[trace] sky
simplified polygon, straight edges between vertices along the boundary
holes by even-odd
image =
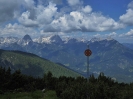
[[[112,38],[118,40],[119,42],[126,43],[133,43],[133,0],[0,0],[0,37],[6,37],[13,36],[22,38],[24,35],[28,34],[33,38],[39,37],[42,36],[47,36],[57,34],[64,38],[68,37],[72,38],[87,39],[87,40],[95,37],[100,38]]]

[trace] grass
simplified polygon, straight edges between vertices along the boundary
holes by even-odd
[[[40,90],[32,92],[25,92],[19,93],[21,92],[13,93],[6,93],[3,95],[0,94],[0,99],[59,99],[56,95],[55,91],[53,91],[51,90],[44,93]]]
[[[44,94],[45,99],[59,99],[56,95],[55,91],[49,91]],[[42,99],[44,99],[43,97]]]

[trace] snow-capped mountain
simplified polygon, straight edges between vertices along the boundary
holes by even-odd
[[[63,42],[60,36],[58,35],[52,35],[48,37],[43,36],[39,38],[35,39],[34,38],[34,42],[41,43],[45,43],[49,44],[54,43],[63,43]]]
[[[98,42],[104,39],[101,38],[97,38],[95,37],[91,39],[90,42]]]
[[[27,41],[28,42],[33,40],[31,38],[28,34],[26,35],[22,38],[23,41]]]
[[[85,74],[86,72],[86,57],[84,54],[85,49],[89,48],[87,46],[89,43],[89,47],[92,51],[92,56],[90,56],[90,71],[95,73],[96,72],[104,72],[106,75],[117,78],[118,79],[122,77],[126,76],[130,81],[133,80],[133,71],[132,67],[133,61],[132,62],[133,56],[133,50],[130,49],[124,46],[117,41],[113,39],[109,38],[104,39],[98,38],[94,38],[89,41],[82,39],[69,38],[69,39],[62,40],[59,35],[54,35],[47,37],[43,36],[39,38],[37,38],[33,40],[31,38],[29,35],[25,35],[22,39],[10,37],[9,38],[5,38],[1,37],[0,40],[0,47],[1,49],[12,50],[19,50],[27,52],[33,53],[47,59],[57,63],[60,63],[72,69],[76,70],[81,73]],[[121,79],[120,79],[121,81],[123,80]]]
[[[62,40],[59,35],[54,35],[50,37],[50,41],[56,43],[62,43]]]
[[[115,39],[111,38],[99,38],[95,37],[90,40],[91,43],[95,42],[99,42],[103,41],[107,42],[108,41],[113,41]]]
[[[50,44],[50,37],[41,36],[41,37],[33,39],[34,42],[41,43],[45,43]]]
[[[30,36],[28,34],[26,35],[16,43],[20,44],[19,45],[25,46],[33,43],[33,42]]]
[[[19,39],[20,38],[14,37],[7,37],[3,38],[5,37],[0,37],[0,44],[3,44],[8,43],[9,44],[17,42]]]
[[[65,39],[65,43],[72,43],[81,42],[83,41],[73,38],[67,38],[69,39]]]

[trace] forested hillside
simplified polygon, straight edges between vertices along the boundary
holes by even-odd
[[[86,78],[80,77],[75,78],[71,77],[61,76],[59,78],[53,77],[52,73],[50,71],[41,78],[37,78],[30,76],[29,76],[22,74],[20,70],[18,70],[13,73],[12,74],[10,68],[7,69],[0,67],[0,92],[1,96],[9,92],[13,94],[19,92],[33,92],[37,90],[41,90],[44,89],[46,90],[41,93],[46,92],[49,90],[54,90],[56,93],[56,95],[59,99],[88,99],[86,98],[95,99],[132,99],[133,95],[133,83],[128,84],[124,83],[119,83],[115,81],[109,77],[104,76],[104,74],[102,73],[96,78],[92,75],[90,76],[88,80]],[[43,96],[39,96],[37,97],[41,97]],[[56,97],[54,98],[57,99]],[[44,99],[46,98],[41,98]]]
[[[16,70],[20,69],[23,74],[30,75],[36,77],[42,77],[44,73],[48,73],[46,72],[50,71],[54,74],[52,75],[56,77],[63,76],[67,76],[76,77],[81,75],[73,71],[58,64],[56,64],[48,60],[41,58],[36,55],[29,53],[18,51],[10,51],[0,50],[0,66],[2,66],[6,68],[10,67],[13,73]]]

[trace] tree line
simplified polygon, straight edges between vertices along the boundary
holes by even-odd
[[[34,77],[22,74],[20,70],[16,70],[16,71],[12,73],[10,68],[6,69],[2,67],[0,67],[0,94],[4,94],[6,92],[30,92],[32,91],[45,89],[48,90],[54,90],[56,91],[56,95],[61,99],[133,99],[133,83],[120,83],[111,79],[110,77],[107,77],[102,73],[101,72],[97,78],[92,75],[90,76],[88,80],[86,78],[82,77],[77,77],[77,78],[61,76],[59,78],[53,77],[52,73],[50,72],[46,73],[43,77]]]

